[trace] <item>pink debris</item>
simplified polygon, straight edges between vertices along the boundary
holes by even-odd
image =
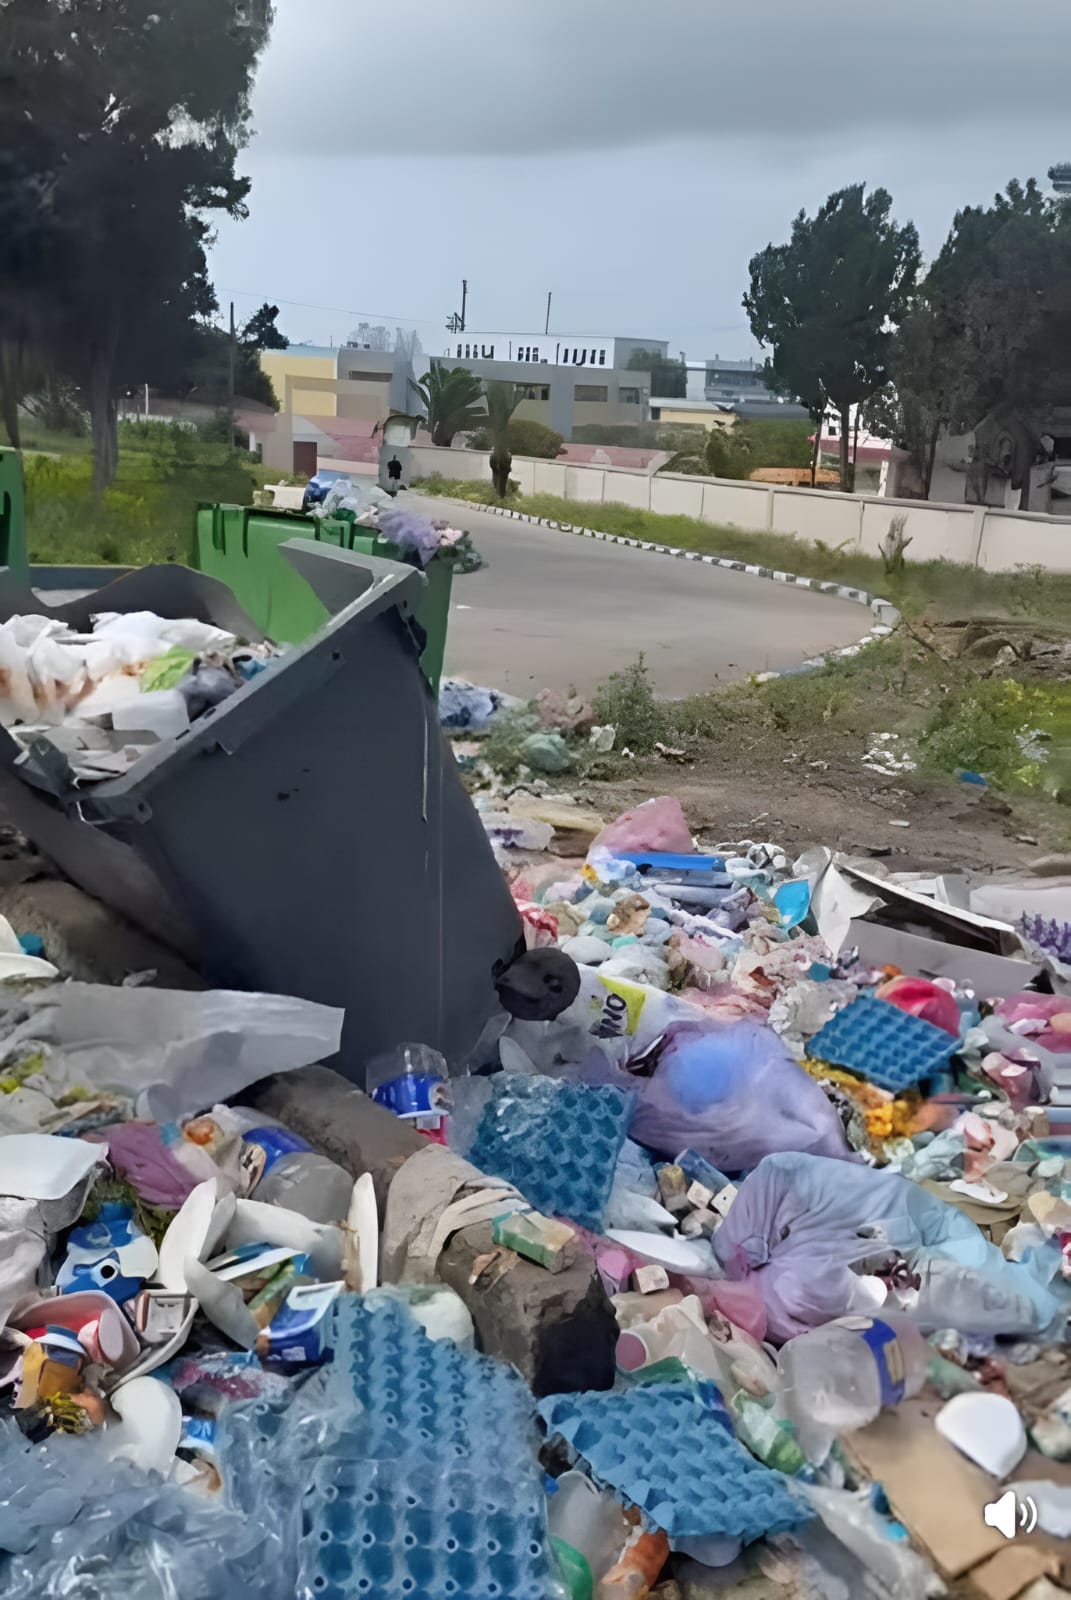
[[[594,841],[592,849],[602,849],[610,852],[643,851],[694,854],[693,839],[679,801],[673,797],[660,796],[624,813],[606,827]]]

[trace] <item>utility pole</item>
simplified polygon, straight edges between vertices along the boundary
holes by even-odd
[[[234,301],[230,305],[230,324],[228,354],[228,406],[229,428],[229,448],[233,450],[235,438],[235,409],[236,357],[236,326]]]
[[[460,327],[459,331],[463,333],[466,331],[466,319],[467,297],[468,286],[467,279],[463,279],[462,286],[462,297],[460,317]]]
[[[551,311],[552,291],[548,291],[547,300],[547,305],[545,325],[545,335],[549,335],[549,326]]]

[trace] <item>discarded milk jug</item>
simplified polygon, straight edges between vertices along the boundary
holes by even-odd
[[[880,1411],[918,1393],[925,1382],[930,1351],[919,1329],[906,1317],[883,1314],[874,1318],[857,1317],[840,1319],[790,1340],[781,1350],[779,1364],[784,1380],[783,1405],[806,1453],[816,1462],[822,1462],[837,1434],[853,1432],[875,1420]]]

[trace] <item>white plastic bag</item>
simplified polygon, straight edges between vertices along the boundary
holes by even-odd
[[[61,1049],[77,1080],[137,1098],[139,1114],[160,1122],[172,1121],[236,1094],[267,1075],[293,1070],[333,1055],[340,1047],[344,1011],[290,997],[223,991],[183,992],[144,988],[122,988],[75,983],[46,989],[26,1000],[28,1016],[16,1033]]]

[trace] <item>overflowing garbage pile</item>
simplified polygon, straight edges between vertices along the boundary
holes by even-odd
[[[1066,1336],[1071,1294],[1071,1000],[1058,880],[972,891],[945,880],[893,878],[817,850],[792,863],[774,842],[739,840],[698,851],[676,800],[658,798],[606,826],[564,797],[526,793],[485,802],[483,821],[516,900],[526,947],[495,979],[500,1006],[465,1069],[416,1044],[367,1065],[368,1091],[412,1132],[412,1153],[349,1171],[253,1103],[255,1081],[331,1057],[341,1037],[341,1012],[280,997],[56,984],[48,964],[0,928],[0,1583],[0,1600],[47,1596],[462,1597],[468,1600],[696,1600],[718,1593],[907,1599],[945,1592],[1048,1600],[1071,1575],[1071,1365]],[[523,1306],[553,1306],[553,1386],[528,1387],[479,1309],[523,1267]],[[480,1225],[487,1239],[455,1290],[439,1277],[451,1237]],[[587,1386],[591,1341],[608,1337],[602,1385]]]
[[[499,1043],[503,1072],[455,1085],[455,1126],[476,1165],[507,1178],[548,1218],[566,1218],[595,1259],[618,1316],[617,1381],[612,1392],[554,1396],[539,1409],[571,1468],[549,1503],[551,1533],[565,1525],[600,1588],[631,1505],[645,1530],[645,1582],[687,1569],[687,1557],[719,1570],[755,1539],[788,1533],[797,1579],[810,1559],[804,1524],[815,1516],[896,1596],[941,1592],[941,1580],[977,1569],[978,1593],[1018,1594],[1027,1585],[985,1570],[1020,1524],[1071,1537],[1071,1289],[1071,1003],[1063,961],[1071,931],[1031,910],[1018,928],[971,909],[964,886],[915,874],[902,882],[814,851],[792,864],[774,844],[743,840],[698,853],[678,803],[667,796],[638,807],[576,848],[590,817],[566,797],[522,794],[485,802],[484,821],[522,914],[529,951],[499,985],[510,1018]],[[1046,879],[991,891],[999,902],[1050,906],[1069,889]],[[1013,1577],[1071,1577],[1049,1544],[1019,1556]],[[837,1592],[811,1567],[812,1593]],[[571,1593],[590,1593],[582,1563]]]
[[[146,611],[126,614],[104,613],[93,617],[90,631],[81,633],[58,618],[17,614],[0,626],[0,723],[26,751],[43,741],[65,755],[75,781],[86,783],[122,776],[157,742],[178,736],[263,670],[269,669],[282,652],[268,643],[245,644],[225,630],[192,618],[170,620]]]
[[[356,482],[348,475],[325,469],[311,479],[305,491],[303,509],[318,519],[330,519],[377,533],[394,548],[399,557],[423,568],[437,554],[449,555],[454,561],[456,571],[461,575],[478,570],[486,564],[472,542],[470,535],[441,519],[435,519],[395,506],[393,498],[375,483]]]

